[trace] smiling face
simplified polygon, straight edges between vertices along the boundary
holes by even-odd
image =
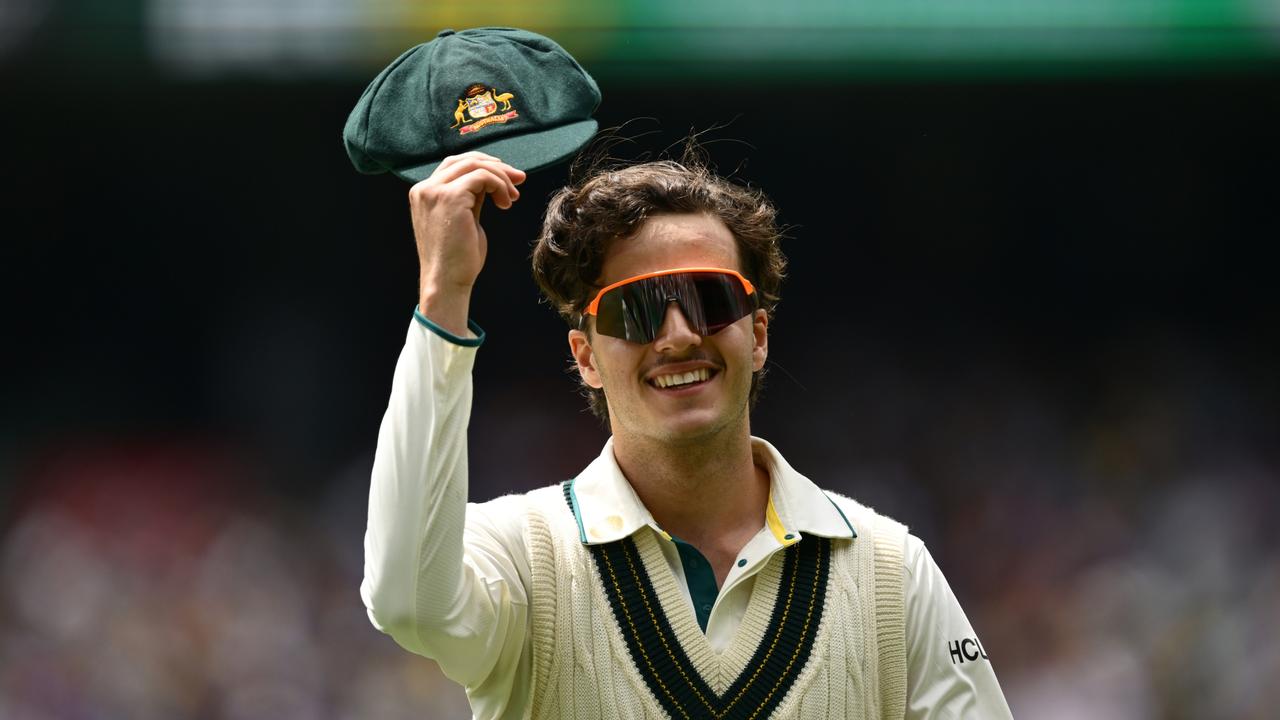
[[[593,332],[569,331],[570,346],[585,384],[604,390],[608,400],[610,424],[615,437],[633,436],[669,444],[696,441],[720,432],[749,432],[748,411],[752,374],[763,367],[767,354],[767,313],[760,309],[710,336],[702,337],[691,329],[677,303],[669,303],[663,325],[652,343],[640,344]],[[643,274],[682,267],[718,267],[742,271],[736,240],[721,220],[707,214],[671,214],[651,216],[633,237],[615,241],[605,256],[598,287]],[[693,383],[672,385],[673,378],[685,379],[686,372],[694,375]]]

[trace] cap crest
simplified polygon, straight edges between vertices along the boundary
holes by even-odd
[[[457,128],[461,135],[467,135],[495,123],[506,123],[519,117],[518,113],[512,106],[513,92],[500,93],[494,88],[481,84],[471,84],[459,99],[457,107],[454,113],[455,123],[451,128]],[[494,115],[500,108],[503,113]]]
[[[344,147],[358,171],[373,174],[389,171],[412,183],[428,177],[445,157],[472,150],[487,152],[522,170],[533,171],[569,157],[588,142],[598,127],[593,115],[601,99],[595,80],[562,48],[547,37],[515,28],[475,28],[457,32],[445,31],[430,41],[409,49],[378,74],[365,90],[349,116],[344,131]]]

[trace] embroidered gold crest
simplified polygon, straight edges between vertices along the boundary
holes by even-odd
[[[459,100],[454,113],[455,123],[451,128],[458,128],[460,134],[465,135],[479,130],[489,125],[505,123],[518,117],[517,111],[512,108],[513,93],[500,93],[494,88],[478,83],[468,86]]]

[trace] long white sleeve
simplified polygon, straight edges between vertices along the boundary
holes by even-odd
[[[468,475],[466,434],[472,399],[471,371],[477,348],[450,342],[415,320],[411,325],[395,370],[389,404],[380,429],[372,474],[362,596],[372,623],[410,651],[435,659],[449,678],[488,697],[492,718],[507,715],[506,703],[520,704],[523,693],[520,666],[526,663],[527,590],[521,577],[522,553],[513,543],[510,511],[495,524],[478,505],[467,509]]]
[[[1011,720],[1011,714],[986,652],[941,571],[924,544],[914,536],[908,536],[906,547],[906,572],[908,692],[905,720]]]

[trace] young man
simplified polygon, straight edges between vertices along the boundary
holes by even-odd
[[[765,441],[751,436],[749,412],[768,353],[768,327],[785,266],[772,206],[762,194],[721,179],[696,163],[655,162],[599,172],[553,196],[534,255],[534,273],[544,292],[570,324],[568,343],[593,409],[608,421],[613,435],[597,459],[570,482],[468,506],[465,432],[470,410],[472,361],[484,334],[468,317],[469,299],[488,247],[478,216],[486,197],[505,210],[518,200],[524,173],[487,154],[471,152],[449,158],[409,192],[421,267],[420,302],[395,374],[373,469],[363,597],[374,625],[414,652],[436,659],[445,674],[465,686],[476,718],[1006,718],[1010,715],[985,652],[929,553],[905,527],[806,479]]]

